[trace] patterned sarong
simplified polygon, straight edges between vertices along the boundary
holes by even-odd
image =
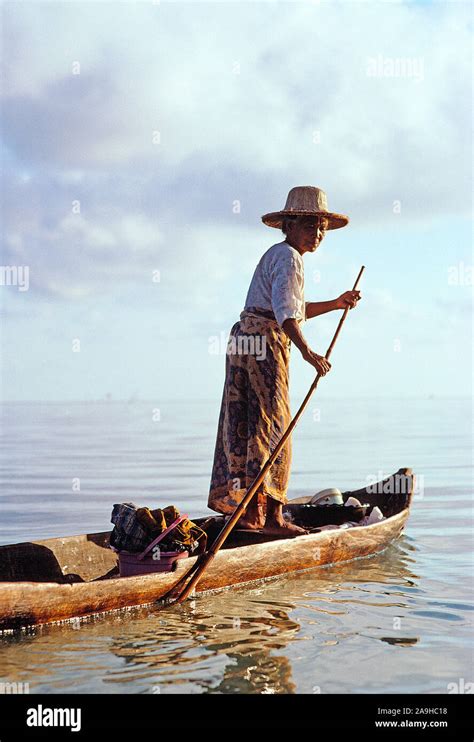
[[[226,357],[226,374],[219,418],[208,505],[212,509],[225,514],[231,514],[239,504],[291,421],[289,398],[289,365],[291,341],[275,319],[272,312],[252,307],[240,313],[240,319],[232,328],[229,336]],[[286,502],[291,460],[291,436],[274,462],[255,497],[265,512],[265,496],[269,496],[282,503]]]

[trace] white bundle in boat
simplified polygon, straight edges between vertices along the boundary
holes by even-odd
[[[296,505],[304,505],[308,504],[320,506],[327,505],[343,505],[343,499],[341,491],[336,488],[328,488],[318,492],[312,496],[305,496],[293,499],[289,501],[289,504]]]
[[[340,490],[336,488],[327,488],[315,494],[310,500],[310,504],[319,506],[326,505],[343,505],[343,499],[342,494]]]

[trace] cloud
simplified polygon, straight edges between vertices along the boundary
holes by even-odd
[[[5,14],[5,29],[7,68],[4,107],[6,143],[18,159],[40,168],[85,168],[107,172],[111,183],[117,174],[144,178],[136,185],[146,194],[147,185],[162,180],[184,202],[202,204],[200,188],[218,199],[220,194],[252,190],[247,184],[256,181],[262,211],[283,199],[290,184],[306,181],[326,186],[339,209],[351,211],[358,222],[384,218],[393,201],[401,198],[408,213],[425,217],[441,206],[450,211],[466,210],[469,170],[465,155],[470,145],[467,67],[458,63],[464,52],[469,53],[468,10],[462,4],[424,7],[402,4],[367,4],[348,10],[347,4],[284,4],[272,18],[270,34],[258,34],[268,23],[267,4],[212,4],[212,15],[207,4],[133,4],[113,5],[98,3],[21,7],[11,4]],[[424,76],[368,76],[369,61],[381,57],[386,60],[421,60]],[[80,75],[71,74],[73,62],[81,63]],[[160,144],[153,144],[152,136],[159,130]],[[449,52],[450,46],[459,49],[456,57]]]
[[[34,188],[18,186],[15,191],[19,196],[18,205],[25,204],[24,213],[18,208],[13,208],[7,212],[4,233],[3,263],[7,265],[29,265],[31,286],[36,295],[78,300],[95,293],[112,292],[123,282],[152,282],[154,271],[158,270],[163,238],[158,225],[140,212],[113,210],[102,210],[95,205],[88,214],[87,199],[77,214],[65,200],[60,199],[65,210],[68,205],[69,210],[51,219],[46,218],[42,209],[34,207],[34,198],[30,201],[27,194],[32,191],[43,204],[47,200]]]
[[[245,293],[259,256],[282,235],[261,225],[260,214],[282,207],[289,189],[296,184],[320,185],[327,191],[330,208],[350,215],[350,231],[332,234],[314,262],[306,261],[307,299],[322,300],[350,286],[363,260],[370,268],[363,280],[367,314],[352,320],[354,338],[370,337],[374,347],[385,337],[436,337],[437,327],[455,331],[449,306],[439,304],[433,284],[445,282],[445,264],[459,261],[459,234],[443,239],[447,224],[458,224],[470,211],[471,174],[470,89],[470,10],[465,3],[101,3],[40,3],[4,3],[2,108],[3,186],[2,263],[31,266],[31,290],[27,296],[10,293],[4,310],[13,326],[23,310],[33,332],[48,327],[59,313],[65,337],[93,311],[104,311],[104,323],[127,320],[128,333],[146,317],[152,329],[141,327],[142,335],[159,331],[187,366],[187,355],[178,346],[184,335],[207,349],[206,336],[228,330],[243,307]],[[320,317],[313,331],[317,349],[333,333],[334,315]],[[316,268],[323,274],[319,284],[311,274]],[[160,270],[160,283],[150,280],[154,270]],[[398,64],[404,74],[391,74]],[[31,323],[41,313],[42,324]],[[104,329],[104,358],[108,348]]]

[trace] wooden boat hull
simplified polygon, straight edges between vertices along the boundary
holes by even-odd
[[[21,564],[20,580],[0,582],[0,631],[53,622],[158,601],[194,563],[195,558],[182,559],[174,572],[121,578],[110,576],[116,569],[116,555],[108,547],[108,532],[4,547],[0,547],[0,578],[2,568],[12,576],[14,568]],[[281,539],[223,549],[216,556],[198,585],[198,592],[214,590],[355,559],[379,553],[401,534],[407,520],[413,491],[414,478],[410,469],[399,470],[396,476],[402,472],[411,479],[409,489],[403,499],[406,506],[400,511],[373,525],[323,531],[290,539]],[[63,581],[28,581],[21,577],[32,563],[27,557],[28,549],[50,562],[48,568],[56,567],[55,578]],[[76,557],[81,564],[80,575],[74,571]],[[363,491],[345,493],[346,497]]]

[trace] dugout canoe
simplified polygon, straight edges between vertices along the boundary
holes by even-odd
[[[10,630],[56,622],[158,601],[194,563],[196,557],[179,560],[175,572],[129,577],[118,577],[117,554],[109,548],[110,531],[0,546],[0,631]],[[377,504],[386,519],[372,525],[333,530],[324,530],[290,539],[269,539],[262,535],[242,531],[233,533],[208,568],[197,587],[199,593],[267,579],[291,572],[299,572],[380,553],[401,534],[408,517],[415,484],[415,477],[411,469],[403,468],[393,475],[375,484],[343,493],[344,503],[351,495],[370,506],[368,511]],[[223,524],[223,515],[195,519],[208,533],[211,542]],[[297,524],[304,509],[306,527],[308,523],[308,509],[302,499],[288,502],[286,509]]]

